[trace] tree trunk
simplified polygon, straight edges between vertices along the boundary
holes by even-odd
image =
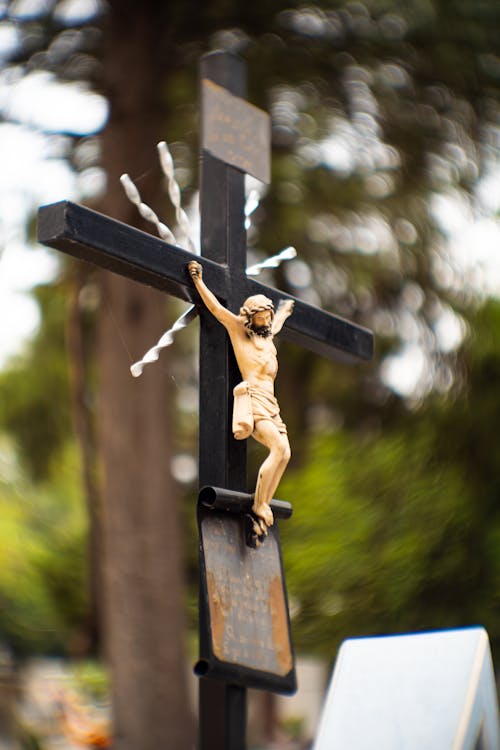
[[[169,472],[171,446],[169,436],[173,429],[169,405],[169,380],[165,374],[165,357],[136,380],[130,375],[129,366],[165,330],[165,296],[121,277],[103,272],[98,326],[100,379],[99,394],[99,432],[104,472],[104,501],[103,505],[105,645],[111,671],[114,724],[114,750],[192,749],[194,732],[187,693],[180,530],[177,494]],[[118,175],[126,171],[136,178],[148,173],[139,186],[148,203],[158,188],[158,170],[150,170],[155,161],[155,144],[161,138],[164,119],[158,91],[164,83],[158,57],[163,35],[158,2],[131,3],[111,2],[103,50],[104,84],[111,106],[110,121],[103,135],[103,161],[109,180],[102,211],[127,223],[137,223],[137,213],[122,194]]]
[[[80,648],[82,653],[94,654],[100,651],[102,611],[102,503],[96,471],[97,467],[97,453],[94,421],[89,405],[89,360],[88,351],[91,347],[86,340],[84,316],[81,303],[81,293],[88,280],[90,267],[79,260],[72,263],[71,288],[71,296],[66,326],[66,344],[69,362],[71,402],[74,428],[80,448],[82,471],[82,483],[86,497],[88,521],[87,558],[88,580],[88,618],[84,635]]]

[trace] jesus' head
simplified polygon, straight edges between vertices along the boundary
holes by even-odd
[[[245,302],[240,310],[240,315],[244,320],[244,324],[248,331],[264,337],[270,336],[272,332],[272,323],[274,316],[274,305],[272,300],[260,294],[249,297]]]

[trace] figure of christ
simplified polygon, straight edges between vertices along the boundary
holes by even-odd
[[[206,307],[227,330],[243,381],[234,390],[235,401],[233,419],[233,432],[236,439],[244,439],[250,435],[270,451],[259,471],[252,510],[258,525],[256,532],[262,537],[274,521],[270,503],[291,456],[286,427],[280,416],[279,406],[274,393],[274,383],[278,369],[277,353],[273,341],[274,335],[280,331],[293,309],[293,301],[281,301],[275,315],[273,301],[263,295],[254,295],[245,301],[238,315],[234,314],[221,304],[202,280],[202,266],[194,260],[187,265],[190,275]]]

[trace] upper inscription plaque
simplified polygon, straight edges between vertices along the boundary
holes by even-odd
[[[242,99],[231,94],[227,90],[207,79],[202,80],[202,148],[221,160],[257,178],[265,183],[270,183],[270,119],[268,114]]]

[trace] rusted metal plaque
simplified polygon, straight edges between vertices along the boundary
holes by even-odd
[[[246,685],[281,692],[293,692],[295,688],[294,662],[277,524],[273,526],[263,544],[257,549],[249,548],[245,542],[242,516],[235,516],[227,513],[205,512],[200,521],[204,606],[203,610],[206,621],[205,642],[200,649],[205,651],[204,674],[236,681]]]
[[[227,90],[207,79],[202,79],[202,148],[226,163],[230,164],[266,183],[270,183],[270,119],[268,114],[243,99],[230,94]]]

